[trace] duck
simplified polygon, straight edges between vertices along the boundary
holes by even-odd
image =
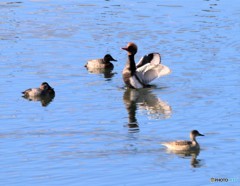
[[[122,74],[123,80],[128,87],[137,89],[141,88],[152,87],[148,84],[155,79],[165,75],[167,75],[171,72],[170,68],[166,66],[161,64],[161,55],[158,53],[149,53],[149,54],[142,57],[136,65],[134,56],[137,52],[138,48],[136,44],[132,42],[129,42],[126,47],[122,47],[123,50],[127,51],[127,55],[128,55],[126,64],[122,72]]]
[[[88,69],[111,69],[111,71],[114,67],[114,65],[109,61],[117,61],[117,60],[113,58],[110,54],[106,54],[103,58],[99,59],[88,60],[85,66]]]
[[[55,95],[55,91],[54,90],[47,82],[43,82],[40,86],[39,88],[30,88],[22,92],[23,96],[26,97],[38,97],[42,96]]]
[[[190,137],[191,141],[184,140],[180,140],[169,142],[165,142],[161,144],[165,146],[169,149],[167,150],[174,151],[198,151],[200,150],[200,146],[197,141],[196,138],[198,136],[205,136],[202,134],[198,132],[200,131],[196,130],[192,130],[190,133]]]

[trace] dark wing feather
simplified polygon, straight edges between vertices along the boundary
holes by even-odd
[[[157,65],[161,63],[161,57],[159,53],[150,53],[150,54],[143,56],[140,60],[136,66],[138,68],[142,67],[143,66],[148,63],[151,63],[153,65]]]

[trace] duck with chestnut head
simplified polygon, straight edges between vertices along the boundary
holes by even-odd
[[[166,66],[161,64],[161,57],[159,53],[151,53],[147,55],[143,56],[137,64],[135,63],[135,59],[134,57],[137,52],[138,48],[136,44],[132,42],[129,42],[126,47],[121,48],[127,51],[127,61],[124,69],[122,73],[123,79],[126,85],[129,87],[137,89],[141,88],[150,87],[149,83],[155,79],[168,74],[172,71]]]

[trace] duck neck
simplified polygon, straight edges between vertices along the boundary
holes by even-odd
[[[198,144],[196,140],[196,136],[190,136],[192,143],[197,144]]]
[[[110,61],[104,59],[103,58],[102,63],[107,64],[111,63],[110,62]]]
[[[131,72],[131,76],[132,74],[133,76],[136,71],[136,66],[134,56],[133,54],[129,54],[128,57],[126,65],[127,69],[128,67]]]

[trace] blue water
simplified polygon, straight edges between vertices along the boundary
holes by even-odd
[[[148,185],[228,185],[239,185],[240,179],[239,145],[240,117],[240,72],[240,43],[239,30],[240,4],[236,1],[213,0],[181,1],[125,1],[115,0],[103,1],[69,0],[65,1],[31,0],[13,2],[5,0],[0,2],[0,85],[1,106],[0,117],[1,122],[0,137],[0,175],[1,185]],[[121,75],[126,59],[126,52],[121,50],[131,40],[138,45],[137,61],[141,56],[151,52],[160,52],[162,56],[162,63],[170,67],[172,73],[153,82],[155,88],[137,91],[125,89]],[[198,157],[169,153],[160,143],[166,141],[181,139],[188,139],[189,131],[196,129],[206,136],[197,138],[202,148]],[[21,91],[31,87],[37,87],[46,80],[56,91],[56,96],[46,107],[39,101],[29,101],[21,97]],[[103,57],[107,52],[119,61],[114,63],[115,67],[110,76],[89,72],[83,67],[87,60]],[[211,183],[210,178],[237,178],[233,183]]]

